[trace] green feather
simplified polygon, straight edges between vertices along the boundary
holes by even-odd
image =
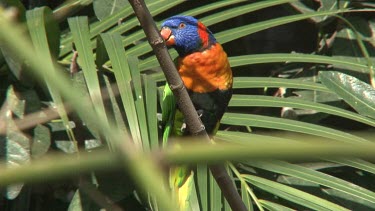
[[[197,197],[193,187],[194,187],[194,183],[193,174],[190,166],[186,165],[178,165],[170,168],[169,177],[169,181],[171,189],[175,199],[179,201],[181,211],[182,210],[194,210],[190,208],[196,206],[190,202],[190,197]],[[178,110],[176,104],[176,100],[168,84],[166,84],[164,88],[163,95],[162,108],[162,125],[164,126],[163,139],[163,146],[166,147],[168,143],[168,139],[171,135],[176,136],[182,136],[185,134],[180,130],[184,122],[184,117],[182,113]],[[179,147],[179,145],[175,143],[174,147]],[[190,192],[194,190],[194,193]]]
[[[167,82],[164,88],[162,106],[162,125],[164,126],[163,139],[163,146],[167,146],[168,139],[171,134],[173,125],[174,117],[176,110],[176,101],[172,91],[170,88],[168,83]]]

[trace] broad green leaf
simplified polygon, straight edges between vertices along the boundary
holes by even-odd
[[[307,207],[314,210],[323,210],[321,211],[329,210],[333,211],[340,210],[349,210],[345,208],[333,203],[305,192],[299,190],[279,183],[269,180],[255,176],[249,175],[243,175],[246,181],[262,189],[275,195],[303,206]]]
[[[356,60],[351,60],[319,55],[315,55],[295,53],[289,54],[277,53],[275,54],[261,54],[238,56],[229,58],[230,63],[232,67],[242,66],[252,64],[270,63],[277,62],[295,62],[308,63],[327,64],[331,64],[335,66],[335,67],[339,67],[347,69],[364,73],[368,72],[368,68],[366,64],[366,61],[362,59],[360,62]]]
[[[90,45],[90,35],[87,17],[76,17],[72,18],[68,18],[68,22],[72,32],[74,42],[76,46],[78,53],[78,61],[82,68],[84,75],[85,80],[90,97],[91,101],[94,106],[95,111],[99,114],[103,114],[106,120],[105,124],[108,124],[108,119],[107,119],[104,105],[102,97],[100,84],[93,55],[92,49]]]
[[[369,172],[373,174],[375,174],[375,168],[373,163],[361,159],[351,158],[332,158],[328,159],[325,159],[336,163],[344,164],[343,165],[349,166]]]
[[[340,191],[338,191],[334,189],[327,188],[323,188],[322,191],[324,194],[329,195],[326,197],[334,198],[341,203],[341,205],[346,207],[347,209],[354,210],[373,210],[373,203],[365,200],[356,198],[351,195],[346,194]],[[371,179],[369,178],[364,177],[363,180],[368,180],[365,182],[371,183]]]
[[[299,187],[308,189],[317,190],[319,191],[320,187],[319,184],[317,184],[307,180],[298,178],[297,177],[282,175],[278,175],[276,181],[283,184],[298,188]]]
[[[5,67],[5,72],[2,67],[1,73],[5,73],[9,70],[11,74],[8,74],[16,78],[18,83],[22,85],[23,86],[30,88],[34,86],[35,82],[34,82],[33,78],[30,77],[31,75],[27,68],[27,66],[24,62],[24,59],[18,57],[18,55],[12,51],[13,50],[8,48],[1,42],[0,41],[1,60],[3,60],[2,63],[3,67]],[[22,32],[24,35],[28,33],[27,32],[26,30]],[[1,11],[4,11],[3,7],[0,7]],[[21,13],[24,13],[24,11],[20,10]],[[25,14],[21,14],[22,17]],[[25,19],[24,16],[23,19]]]
[[[241,194],[242,200],[244,203],[246,207],[249,211],[252,211],[253,209],[253,207],[247,190],[246,184],[241,182]]]
[[[264,200],[259,200],[259,201],[263,207],[267,209],[267,210],[274,211],[293,211],[296,210],[288,207],[286,207],[280,204],[275,203],[270,201]]]
[[[359,115],[356,113],[344,110],[336,107],[323,104],[319,103],[315,103],[310,101],[301,100],[293,98],[284,98],[267,96],[247,95],[233,95],[231,100],[228,106],[241,107],[247,106],[264,107],[289,107],[301,109],[314,110],[319,112],[323,112],[334,115],[350,119],[375,127],[375,121],[369,118]]]
[[[255,203],[255,204],[260,211],[265,211],[259,202],[258,198],[254,193],[253,191],[246,182],[247,181],[243,178],[243,174],[240,174],[240,173],[236,167],[231,163],[229,163],[229,166],[230,168],[236,176],[238,180],[239,180],[241,184],[241,188],[245,188],[245,190],[241,190],[242,198],[244,198],[244,195],[247,195],[247,197],[251,196],[251,200],[250,202],[250,197],[248,202],[251,204],[246,204],[245,200],[244,202],[246,207],[248,207],[248,210],[254,210],[253,205],[252,205],[251,201]],[[240,164],[238,164],[242,166],[244,165]],[[254,173],[256,172],[251,172],[251,171],[249,172]]]
[[[295,0],[265,0],[267,1],[262,1],[256,2],[246,5],[241,5],[234,8],[230,8],[224,11],[218,12],[214,14],[200,19],[206,26],[209,26],[241,15],[249,13],[266,8],[267,8],[278,5],[297,1]]]
[[[52,16],[52,12],[48,7],[43,7],[27,11],[27,21],[28,27],[34,47],[41,55],[45,60],[46,63],[51,70],[51,71],[55,71],[54,62],[59,50],[59,34],[60,34],[57,21],[56,23]],[[69,120],[65,109],[63,105],[63,101],[60,93],[52,88],[49,80],[46,76],[44,79],[46,83],[54,103],[54,105],[57,109],[59,115],[63,122],[66,130],[68,134],[71,141],[75,141],[74,134],[69,124]]]
[[[190,177],[192,178],[187,181],[188,183],[189,181],[189,188],[191,188],[191,191],[189,192],[188,201],[188,207],[191,211],[200,210],[199,202],[198,197],[198,193],[196,187],[196,183],[194,179],[194,177]]]
[[[117,12],[112,15],[107,17],[100,21],[98,21],[90,25],[90,38],[92,38],[96,36],[100,33],[107,30],[115,24],[122,18],[125,18],[132,14],[132,8],[130,7],[124,7],[122,10]],[[61,57],[69,53],[72,49],[71,42],[72,44],[73,38],[71,33],[67,33],[61,40],[61,49],[59,57],[60,56]],[[67,60],[71,59],[71,56],[68,57]],[[94,42],[91,43],[94,44]]]
[[[235,143],[245,143],[249,141],[262,141],[262,139],[268,140],[272,140],[280,142],[280,141],[284,141],[286,140],[281,138],[275,137],[265,136],[248,133],[238,132],[223,131],[219,131],[215,138],[222,140],[229,141]],[[333,159],[335,158],[328,158],[330,159],[325,159],[333,162],[340,163],[346,165],[351,166],[355,168],[374,173],[374,165],[371,163],[359,159],[339,158]],[[269,170],[273,171],[272,169]]]
[[[198,198],[200,203],[200,207],[202,211],[208,211],[209,209],[209,188],[208,190],[209,185],[208,174],[208,170],[207,165],[203,164],[198,164],[197,167],[197,183],[196,190],[197,188]]]
[[[209,193],[210,199],[210,210],[220,210],[223,208],[222,197],[220,189],[216,181],[211,172],[210,170],[209,173],[209,183],[210,189]]]
[[[235,183],[236,178],[233,175],[233,173],[230,168],[229,163],[225,163],[224,165],[226,169],[227,174],[228,174],[232,181],[233,186],[236,187],[237,187]],[[221,210],[226,211],[230,211],[232,210],[227,200],[222,192],[220,192],[222,196],[222,200],[224,204],[223,205],[223,209]]]
[[[59,37],[60,33],[57,22],[53,21],[52,14],[50,9],[46,7],[42,7],[31,10],[27,11],[26,15],[27,17],[27,23],[28,27],[33,43],[35,47],[38,51],[43,51],[45,57],[46,55],[49,62],[52,58],[52,57],[57,55],[57,50],[59,47]]]
[[[15,123],[10,118],[7,122],[7,134],[5,140],[0,140],[6,142],[6,162],[9,167],[19,167],[26,164],[30,163],[30,140],[27,136],[17,129]],[[6,194],[6,198],[11,200],[16,198],[22,190],[23,182],[18,184],[14,184],[7,187]]]
[[[57,148],[63,152],[69,154],[73,154],[78,152],[76,146],[73,142],[66,140],[54,140],[55,144],[56,148]]]
[[[127,118],[128,123],[132,137],[133,141],[140,147],[142,146],[142,142],[141,137],[137,113],[134,103],[134,96],[132,91],[130,70],[129,66],[124,58],[126,58],[125,51],[121,46],[121,36],[118,34],[112,34],[106,33],[101,35],[109,56],[111,60],[113,65],[113,69],[123,105]]]
[[[0,114],[0,122],[5,122],[5,128],[6,134],[0,136],[0,153],[1,157],[5,158],[6,165],[9,167],[18,167],[29,163],[31,159],[30,154],[30,144],[31,140],[23,132],[18,129],[16,124],[13,119],[15,117],[14,110],[17,110],[20,104],[25,104],[22,100],[18,98],[12,86],[10,86],[7,91],[6,95],[5,103]],[[22,189],[24,183],[19,183],[6,187],[5,195],[7,199],[13,200],[18,196]],[[23,110],[26,107],[22,106]],[[20,95],[20,93],[17,94]]]
[[[103,41],[99,35],[96,40],[96,44],[95,55],[96,53],[95,63],[99,71],[105,68],[103,65],[105,64],[105,62],[109,60],[109,57],[104,44]]]
[[[232,113],[225,113],[220,123],[234,125],[250,126],[268,128],[291,131],[308,134],[323,137],[345,142],[353,143],[354,142],[365,142],[368,140],[350,134],[329,128],[303,122],[292,120],[265,116],[248,114]]]
[[[194,16],[199,15],[203,13],[209,12],[214,10],[217,9],[228,6],[238,4],[236,3],[246,2],[246,0],[233,0],[231,1],[217,1],[213,3],[209,4],[194,8],[190,10],[182,12],[182,15]]]
[[[87,139],[89,140],[85,140],[85,150],[89,151],[103,146],[103,144],[101,140],[100,139],[96,140],[98,139]]]
[[[226,131],[220,130],[216,133],[215,137],[215,141],[217,138],[218,140],[227,141],[233,143],[239,143],[237,144],[246,143],[252,141],[260,141],[264,140],[271,141],[279,142],[284,141],[295,141],[290,139],[277,137],[276,136],[262,135],[257,134],[253,133],[238,132],[232,131]]]
[[[332,71],[324,71],[320,73],[320,78],[323,84],[333,91],[337,93],[341,97],[358,112],[363,115],[368,117],[375,118],[375,89],[368,84],[361,81],[356,78],[343,73]]]
[[[284,79],[280,78],[264,77],[234,77],[233,86],[234,89],[261,88],[265,87],[270,88],[277,88],[281,87],[299,89],[304,89],[324,92],[333,93],[332,91],[328,89],[324,86],[318,83],[311,82],[298,79]]]
[[[128,136],[129,134],[128,128],[126,127],[124,119],[122,110],[120,108],[119,102],[117,99],[118,97],[116,93],[118,93],[118,87],[113,85],[113,81],[112,77],[105,74],[101,74],[102,80],[102,89],[103,95],[108,96],[109,100],[104,100],[105,108],[109,110],[108,115],[110,119],[114,120],[114,124]],[[107,51],[101,36],[97,37],[96,58],[95,62],[99,71],[105,71],[103,65],[109,58]]]
[[[338,190],[350,195],[361,200],[366,200],[371,203],[373,208],[375,208],[375,193],[359,186],[341,179],[316,171],[300,166],[281,161],[248,161],[247,164],[252,166],[281,174],[287,175],[305,180]]]
[[[74,194],[72,199],[67,210],[70,211],[83,211],[81,202],[79,190],[77,190]]]
[[[137,114],[138,122],[140,131],[141,139],[143,144],[143,148],[146,152],[150,150],[150,145],[148,133],[148,126],[146,117],[144,101],[145,97],[142,90],[142,86],[140,72],[138,68],[138,60],[137,58],[132,56],[128,56],[127,59],[131,76],[131,79],[132,87],[134,90],[134,103]]]
[[[119,101],[117,99],[117,95],[114,93],[118,93],[118,87],[113,85],[108,76],[103,75],[103,78],[106,90],[107,93],[109,98],[109,102],[104,106],[109,107],[110,107],[113,112],[113,117],[110,118],[115,122],[116,127],[123,131],[126,136],[129,136],[129,130],[125,123],[125,121],[123,117],[123,111],[120,109],[121,105]]]
[[[332,92],[325,92],[306,90],[292,90],[293,94],[297,96],[293,96],[287,97],[291,99],[296,99],[308,101],[316,103],[329,104],[335,106],[339,108],[345,108],[345,105],[342,105],[342,100],[336,93]]]
[[[150,141],[150,145],[151,149],[158,149],[159,147],[158,133],[157,106],[157,88],[156,83],[153,79],[153,78],[148,75],[143,74],[145,75],[142,75],[142,80],[144,85],[145,99],[144,103],[145,103],[146,112],[148,128],[148,132]]]
[[[98,121],[90,121],[90,115],[92,115],[95,113],[94,106],[91,102],[84,75],[83,71],[80,71],[72,75],[71,80],[72,81],[69,81],[67,85],[71,85],[68,90],[75,90],[74,94],[79,97],[80,100],[85,99],[85,109],[88,113],[80,113],[79,116],[87,127],[94,137],[99,137],[98,125]]]
[[[41,125],[37,125],[34,129],[34,133],[33,140],[31,147],[31,155],[33,158],[37,158],[43,155],[48,151],[51,144],[51,137],[50,130],[45,126]]]

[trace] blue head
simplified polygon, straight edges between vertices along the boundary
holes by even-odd
[[[191,53],[204,50],[208,48],[213,44],[217,42],[210,30],[199,21],[193,17],[189,16],[173,16],[165,21],[161,26],[161,34],[165,41],[167,46],[174,47],[178,52],[180,56],[184,56]]]

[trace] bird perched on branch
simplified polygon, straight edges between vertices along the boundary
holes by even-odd
[[[232,72],[225,52],[212,33],[204,24],[193,17],[189,16],[173,16],[165,21],[161,26],[161,34],[167,46],[172,47],[178,52],[179,56],[175,60],[178,71],[187,90],[195,108],[207,132],[210,136],[214,135],[218,129],[219,123],[227,107],[232,95]],[[189,131],[184,122],[184,118],[177,105],[170,87],[166,83],[162,106],[162,121],[165,126],[163,137],[164,144],[170,135],[181,136],[189,135]],[[193,183],[191,167],[185,166],[179,166],[171,169],[170,182],[172,188],[177,192],[181,205],[181,200],[185,200],[181,193],[189,179]]]

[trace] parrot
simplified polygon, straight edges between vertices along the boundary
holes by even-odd
[[[191,16],[176,15],[167,19],[162,23],[160,33],[167,47],[173,48],[178,52],[178,56],[175,60],[176,68],[186,88],[190,98],[203,124],[208,135],[211,137],[215,134],[220,124],[220,121],[227,108],[232,95],[232,88],[233,80],[232,71],[228,60],[227,55],[222,46],[218,43],[213,34],[202,22]],[[165,146],[170,136],[190,136],[188,129],[185,123],[183,115],[176,104],[176,100],[168,84],[166,84],[164,88],[162,104],[162,124],[164,125],[163,140]],[[187,199],[187,192],[191,187],[191,182],[194,182],[193,177],[192,168],[187,165],[182,165],[170,168],[170,173],[169,180],[171,188],[175,191],[180,205],[184,203]]]

